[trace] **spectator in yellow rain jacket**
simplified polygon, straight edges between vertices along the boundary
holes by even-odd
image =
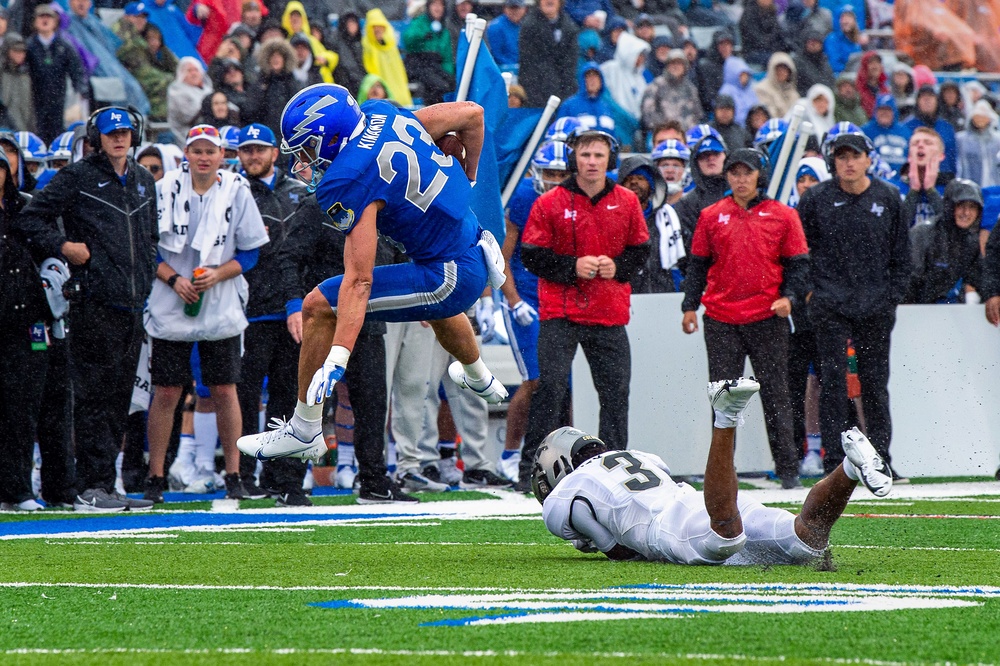
[[[312,35],[307,15],[303,4],[297,0],[291,0],[285,7],[281,20],[281,24],[289,38],[297,34],[303,34],[309,39],[311,47],[314,64],[318,66],[323,82],[328,83],[334,83],[333,72],[339,62],[338,54],[327,49],[321,42]]]
[[[412,100],[409,90],[409,82],[397,44],[397,36],[381,9],[373,9],[367,12],[362,42],[364,67],[368,73],[377,75],[383,80],[397,102],[404,107],[412,106]]]

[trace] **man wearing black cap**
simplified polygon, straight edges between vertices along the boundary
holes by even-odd
[[[735,39],[731,31],[727,29],[719,29],[714,32],[712,39],[712,46],[707,51],[706,55],[699,60],[696,67],[699,96],[703,109],[711,109],[715,102],[715,98],[724,82],[723,70],[726,59],[733,55]],[[741,143],[733,147],[745,145]]]
[[[789,315],[800,306],[807,290],[809,252],[797,212],[763,194],[767,186],[767,158],[757,149],[737,149],[726,158],[724,174],[732,193],[701,212],[693,238],[682,306],[684,333],[691,334],[698,330],[697,311],[700,304],[706,306],[703,318],[710,382],[741,373],[748,355],[760,385],[768,437],[777,475],[785,489],[799,487],[797,450],[794,445],[787,371]]]
[[[824,468],[829,474],[842,460],[836,437],[851,425],[846,383],[847,340],[854,340],[867,432],[877,451],[888,464],[891,427],[888,390],[890,335],[895,322],[896,306],[904,299],[911,277],[908,226],[903,216],[899,191],[891,185],[868,175],[872,142],[861,133],[842,133],[831,142],[829,164],[834,177],[804,192],[798,208],[810,249],[812,293],[809,301],[811,320],[816,332],[821,381],[820,422],[825,455]]]
[[[37,258],[64,256],[79,287],[80,300],[72,305],[71,375],[73,380],[75,439],[80,494],[74,500],[75,510],[99,512],[145,509],[153,504],[114,494],[116,456],[121,448],[143,335],[142,313],[156,273],[157,222],[154,178],[128,155],[136,130],[127,111],[112,106],[97,113],[87,125],[95,153],[60,170],[43,190],[37,193],[17,221]],[[56,221],[61,216],[65,232],[61,232]]]
[[[59,18],[54,8],[48,4],[36,6],[34,14],[34,25],[36,32],[28,41],[28,60],[33,85],[32,89],[39,135],[47,144],[65,129],[63,117],[66,98],[66,77],[70,78],[74,89],[84,97],[89,97],[89,86],[82,62],[75,49],[57,33]]]
[[[829,60],[823,48],[823,42],[824,36],[818,31],[810,29],[802,33],[802,48],[793,55],[793,62],[796,67],[796,86],[800,96],[806,97],[809,89],[815,84],[823,84],[833,89],[835,80]]]

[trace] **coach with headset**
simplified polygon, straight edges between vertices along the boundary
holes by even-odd
[[[155,279],[158,236],[154,178],[128,154],[140,144],[142,120],[138,113],[113,106],[95,111],[87,122],[87,142],[94,152],[59,171],[46,188],[38,193],[17,220],[34,252],[47,256],[62,256],[69,262],[79,295],[71,310],[71,370],[74,400],[74,423],[79,493],[73,507],[84,512],[148,509],[151,503],[114,494],[115,460],[121,446],[143,335],[142,311]],[[61,216],[63,229],[56,224]]]
[[[602,130],[583,131],[571,139],[568,161],[571,177],[538,198],[531,211],[522,240],[522,260],[526,268],[539,277],[539,313],[541,322],[538,341],[539,387],[532,401],[521,462],[520,479],[530,479],[536,448],[547,434],[563,424],[558,421],[568,387],[567,378],[578,345],[582,346],[589,363],[600,405],[600,436],[611,449],[625,449],[628,443],[628,411],[631,370],[630,344],[625,328],[630,316],[631,277],[644,263],[648,253],[649,234],[637,195],[607,177],[607,172],[617,167],[618,141]]]
[[[703,327],[711,382],[742,375],[748,355],[761,387],[761,396],[771,453],[783,488],[801,487],[798,477],[798,456],[793,437],[787,368],[790,314],[796,312],[807,291],[809,250],[797,211],[764,195],[768,182],[768,160],[760,150],[749,148],[734,150],[726,159],[723,172],[732,193],[701,211],[693,236],[682,308],[684,333],[691,334],[698,330],[697,309],[704,304]]]

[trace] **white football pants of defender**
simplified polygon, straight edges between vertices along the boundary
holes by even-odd
[[[434,331],[418,322],[388,322],[385,338],[386,358],[386,377],[391,413],[390,419],[393,438],[396,442],[397,472],[419,470],[422,466],[436,461],[438,457],[436,441],[429,451],[422,450],[421,441],[423,435],[425,414],[425,401],[430,381],[430,370],[428,361],[435,347],[440,348],[436,341]]]
[[[434,456],[430,462],[438,460],[437,446],[439,438],[437,418],[441,403],[438,388],[443,384],[456,428],[462,439],[461,456],[466,470],[484,470],[495,472],[493,460],[487,455],[489,405],[472,391],[461,388],[450,379],[447,368],[455,359],[435,341],[431,356],[430,384],[428,388],[425,403],[425,417],[423,435],[420,447],[422,451],[433,450]],[[481,338],[477,336],[477,343],[481,346]]]

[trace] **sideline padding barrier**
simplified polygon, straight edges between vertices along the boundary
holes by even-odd
[[[982,305],[900,305],[892,340],[890,394],[894,433],[891,448],[894,468],[905,476],[993,475],[1000,463],[1000,399],[996,394],[1000,381],[1000,331],[986,323]],[[629,430],[630,447],[658,453],[676,474],[703,474],[710,440],[711,416],[706,397],[707,361],[702,331],[688,336],[681,331],[681,294],[633,295],[632,320],[628,327],[632,359]],[[755,399],[737,436],[736,463],[739,472],[773,470],[759,399]],[[596,434],[598,426],[598,400],[583,353],[579,349],[573,365],[574,419],[577,427]]]

